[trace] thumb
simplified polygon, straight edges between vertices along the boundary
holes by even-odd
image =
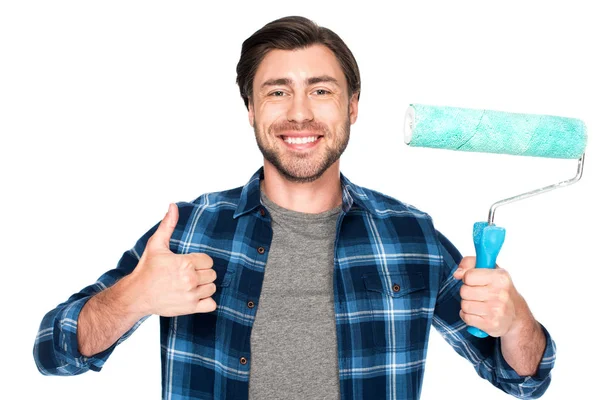
[[[170,203],[168,211],[155,232],[152,237],[152,243],[151,247],[154,249],[169,249],[169,242],[173,232],[177,224],[179,216],[177,204]]]
[[[458,266],[458,269],[453,273],[454,278],[458,279],[462,279],[465,273],[469,270],[475,268],[476,264],[476,258],[473,256],[465,256],[461,261]]]

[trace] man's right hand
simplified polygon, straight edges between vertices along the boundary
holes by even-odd
[[[213,267],[213,259],[205,253],[176,254],[170,251],[169,242],[178,220],[178,208],[176,204],[170,204],[168,211],[155,232],[149,239],[137,266],[130,275],[131,282],[138,288],[138,296],[136,302],[144,315],[155,314],[168,317],[196,313],[204,313],[214,311],[218,305],[211,297],[217,289],[214,283],[217,275]]]

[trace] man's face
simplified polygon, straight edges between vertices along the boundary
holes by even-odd
[[[314,45],[308,48],[290,51],[284,50],[271,50],[260,63],[253,82],[253,96],[249,104],[249,120],[254,129],[258,145],[265,158],[265,163],[271,163],[287,180],[295,182],[310,182],[316,180],[333,164],[338,160],[348,144],[351,124],[356,121],[358,102],[356,93],[350,101],[345,76],[335,56],[326,46]]]

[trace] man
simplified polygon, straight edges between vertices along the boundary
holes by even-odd
[[[204,194],[191,203],[171,204],[165,218],[141,237],[132,249],[124,253],[116,268],[45,315],[33,350],[37,366],[43,374],[73,375],[92,370],[99,371],[116,346],[128,337],[148,315],[160,314],[163,399],[393,398],[414,400],[420,396],[428,336],[433,324],[458,353],[473,363],[478,374],[506,392],[522,398],[539,398],[549,385],[555,346],[546,329],[536,321],[504,269],[476,270],[474,257],[462,258],[456,248],[435,228],[429,215],[380,193],[352,184],[340,171],[340,157],[349,141],[350,127],[357,119],[360,90],[360,72],[351,52],[336,34],[302,17],[288,17],[271,22],[244,41],[236,79],[265,162],[245,186],[223,192]],[[466,325],[476,326],[491,335],[482,339],[467,334]]]

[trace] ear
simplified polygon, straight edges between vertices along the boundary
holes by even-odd
[[[351,124],[354,124],[357,118],[358,114],[358,93],[354,93],[350,99],[349,104],[349,116]]]
[[[248,116],[249,122],[252,127],[254,127],[254,117],[255,119],[254,111],[254,107],[251,101],[249,99],[248,108]]]

